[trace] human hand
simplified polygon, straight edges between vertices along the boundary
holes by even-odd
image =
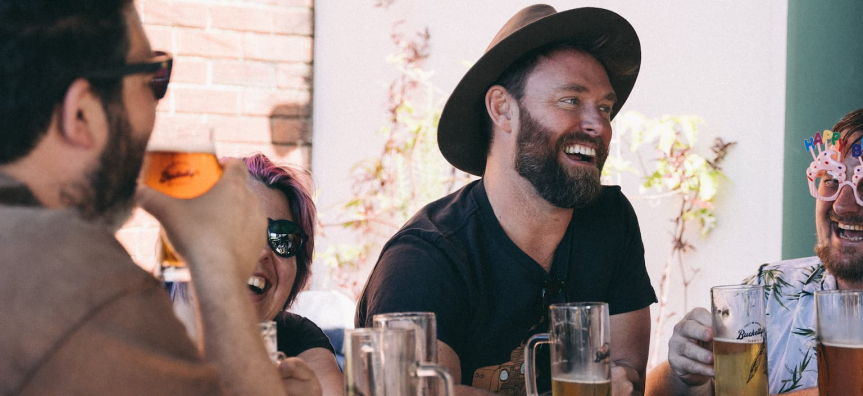
[[[255,197],[248,188],[248,172],[242,160],[230,159],[223,164],[223,174],[219,182],[203,195],[192,199],[176,199],[160,193],[142,184],[138,188],[136,198],[141,207],[158,219],[177,253],[185,259],[194,272],[196,266],[208,266],[206,272],[221,274],[232,273],[244,281],[253,272],[262,244],[263,231],[266,227],[266,218]],[[219,268],[209,268],[212,266],[223,266]]]
[[[622,365],[612,365],[611,374],[612,396],[640,396],[643,394],[636,390],[634,384],[638,383],[640,378],[636,370],[630,367]]]
[[[669,341],[668,361],[674,375],[684,384],[691,387],[706,384],[714,375],[712,345],[714,334],[712,327],[712,316],[705,308],[695,308],[684,316],[682,320],[674,326],[673,333]]]
[[[279,366],[279,371],[288,396],[322,396],[322,388],[314,372],[300,358],[292,357],[282,361]]]

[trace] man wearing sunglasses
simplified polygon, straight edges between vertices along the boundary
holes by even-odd
[[[642,392],[650,325],[649,305],[656,301],[644,264],[644,251],[635,212],[618,187],[602,187],[599,179],[611,137],[611,122],[634,86],[640,65],[641,51],[637,33],[623,17],[605,9],[583,8],[557,12],[550,6],[538,5],[524,8],[505,24],[484,54],[460,81],[444,107],[437,134],[441,152],[454,167],[483,178],[423,208],[387,243],[358,303],[356,325],[370,326],[374,314],[403,311],[434,311],[438,322],[438,359],[462,385],[457,391],[462,394],[525,395],[523,343],[531,334],[548,330],[548,305],[561,302],[598,301],[610,303],[612,384],[615,396]],[[550,389],[549,358],[539,358],[540,392]]]
[[[0,0],[0,218],[0,378],[0,394],[150,395],[155,394],[285,394],[277,369],[265,354],[246,286],[260,248],[260,235],[267,221],[248,188],[246,167],[239,161],[225,163],[223,179],[207,194],[192,200],[175,200],[143,187],[136,193],[142,206],[160,221],[178,251],[188,262],[198,294],[205,338],[202,354],[187,337],[158,281],[135,265],[113,234],[134,207],[137,179],[148,138],[154,126],[157,101],[165,95],[172,63],[170,56],[152,51],[131,0]],[[292,374],[293,367],[281,367],[283,376]]]
[[[836,124],[830,134],[839,133],[838,139],[826,138],[821,142],[811,141],[805,146],[813,155],[814,160],[805,173],[815,204],[816,235],[815,256],[761,265],[757,273],[744,282],[767,286],[767,332],[768,385],[770,394],[817,395],[818,367],[816,356],[815,291],[863,288],[863,187],[860,183],[863,173],[863,161],[860,156],[863,136],[863,108],[849,113]],[[668,362],[651,371],[649,383],[654,395],[714,395],[712,346],[713,336],[711,312],[703,308],[694,308],[676,325],[669,343]],[[801,182],[804,175],[801,168]]]

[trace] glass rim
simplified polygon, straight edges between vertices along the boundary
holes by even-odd
[[[855,296],[859,298],[863,299],[863,290],[859,289],[848,289],[840,290],[823,290],[815,291],[814,296],[818,302],[819,297],[828,298],[832,296]]]
[[[398,328],[382,328],[364,327],[359,328],[345,329],[345,336],[352,335],[362,335],[377,334],[381,334],[389,332],[396,333],[405,333],[414,332],[414,329]]]
[[[724,285],[714,286],[710,288],[711,292],[715,290],[721,290],[719,291],[730,290],[747,290],[764,289],[764,285],[751,285],[745,284],[743,285]]]
[[[604,302],[568,302],[566,303],[558,303],[549,305],[549,309],[556,309],[554,308],[560,309],[582,307],[608,307],[608,303]]]
[[[435,318],[436,316],[434,312],[412,311],[406,312],[398,312],[375,314],[372,318],[373,322],[377,318],[400,318],[423,317],[428,317]]]

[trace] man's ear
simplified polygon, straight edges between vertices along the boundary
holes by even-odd
[[[58,134],[67,144],[83,148],[89,148],[94,146],[98,139],[95,134],[98,128],[106,126],[105,114],[100,100],[91,90],[91,84],[86,79],[76,79],[68,88],[60,109],[58,118],[59,123]]]
[[[493,124],[498,128],[508,133],[512,132],[512,125],[513,113],[515,106],[515,99],[507,92],[505,88],[499,85],[495,85],[487,90],[485,97],[485,103],[488,114]]]

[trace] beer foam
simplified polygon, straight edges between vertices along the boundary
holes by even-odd
[[[555,376],[552,381],[563,382],[573,383],[590,384],[606,384],[611,382],[610,378],[609,380],[600,379],[588,379],[576,377],[568,377],[562,378]]]
[[[205,142],[161,141],[157,142],[151,141],[147,147],[147,151],[156,152],[187,152],[210,153],[215,153],[215,146],[210,142]]]
[[[739,344],[757,344],[763,342],[764,340],[763,338],[746,340],[746,339],[742,340],[727,338],[714,338],[713,342],[719,342]]]
[[[859,349],[863,349],[863,345],[858,344],[856,345],[849,344],[835,343],[830,342],[820,341],[820,343],[826,346],[834,347],[838,348]]]

